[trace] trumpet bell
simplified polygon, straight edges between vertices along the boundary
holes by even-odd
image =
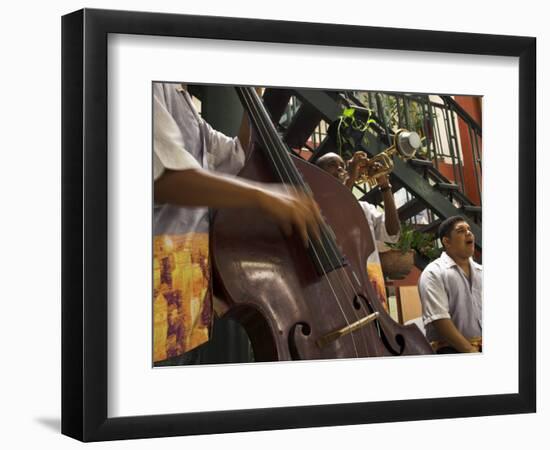
[[[396,134],[396,140],[395,144],[398,152],[401,157],[406,160],[413,158],[416,152],[421,146],[421,140],[419,135],[415,132],[404,130],[402,130]]]

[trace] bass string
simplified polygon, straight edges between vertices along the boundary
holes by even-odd
[[[276,140],[279,145],[279,156],[290,170],[287,171],[294,176],[294,181],[291,180],[293,184],[298,185],[311,197],[313,197],[313,193],[307,184],[303,180],[299,172],[291,160],[290,156],[286,147],[282,141],[277,135]],[[338,248],[334,238],[332,237],[334,234],[330,226],[323,221],[323,225],[329,230],[327,241],[330,249],[335,260],[340,260]],[[343,274],[346,279],[347,284],[351,287],[353,294],[358,301],[360,297],[351,278],[346,270],[344,270]],[[257,101],[264,112],[266,116],[268,116],[259,97],[255,96]],[[369,303],[367,298],[366,303],[373,313],[376,309]],[[379,335],[381,333],[379,321],[376,320]],[[327,257],[329,257],[322,241],[321,242],[324,252]],[[339,279],[341,288],[344,290],[345,283],[343,283]],[[270,129],[274,129],[270,120],[269,120]],[[357,280],[357,285],[361,286],[355,273],[354,274]],[[356,311],[354,308],[354,313],[356,318],[359,319]],[[273,131],[276,135],[276,130]]]
[[[285,145],[278,136],[276,131],[272,125],[272,121],[268,117],[266,112],[260,99],[251,90],[251,94],[257,104],[257,108],[262,114],[259,116],[265,116],[264,120],[267,125],[265,125],[268,131],[271,131],[270,139],[276,147],[278,151],[277,155],[283,164],[283,168],[289,177],[288,178],[292,186],[298,186],[311,197],[314,195],[309,187],[304,181],[292,161]],[[346,284],[351,287],[353,295],[359,302],[359,295],[355,287],[346,270],[342,272],[345,278],[344,283],[339,273],[335,275],[345,295],[349,295],[345,288]],[[336,246],[336,242],[332,237],[333,233],[330,226],[323,221],[323,225],[331,232],[327,234],[327,241],[334,260],[340,261],[339,252]],[[320,241],[322,250],[326,257],[330,259],[329,255],[323,241]],[[368,342],[365,338],[365,334],[362,330],[358,330],[364,341],[365,346],[368,350]],[[356,319],[359,320],[360,318],[355,307],[352,308]]]
[[[257,131],[265,133],[264,140],[270,139],[274,149],[277,144],[280,152],[275,152],[281,166],[286,175],[296,191],[296,186],[301,187],[308,195],[312,195],[311,191],[304,181],[292,162],[286,148],[281,149],[282,143],[278,135],[272,136],[276,133],[270,119],[268,124],[265,123],[261,124],[266,129]],[[249,91],[249,101],[254,107],[259,118],[263,116],[267,115],[259,98],[255,92]],[[345,281],[338,272],[336,275],[337,280],[345,294],[347,290],[345,287],[346,283],[350,286],[354,296],[358,299],[358,294],[352,281],[344,269]],[[349,320],[332,285],[322,264],[320,263],[325,277],[331,289],[346,322],[349,326]],[[331,254],[334,260],[339,260],[339,253],[336,248],[331,236],[329,235],[327,240]],[[320,241],[321,247],[326,257],[330,259],[329,252],[322,241]],[[282,173],[270,152],[269,152],[270,156],[280,177]],[[319,256],[311,239],[309,241],[316,258],[320,261]],[[364,341],[364,345],[368,350],[368,345],[365,339],[364,333],[360,333]],[[356,318],[359,319],[357,312],[353,306],[353,312]],[[355,345],[352,331],[351,336]],[[266,117],[262,122],[267,122]],[[324,226],[330,227],[323,222]]]
[[[308,185],[304,182],[300,174],[292,162],[285,146],[278,136],[270,137],[273,143],[279,145],[278,150],[279,150],[278,159],[282,160],[284,169],[292,186],[299,186],[311,197],[314,195]],[[345,295],[349,295],[349,292],[346,292],[346,284],[351,287],[353,295],[359,302],[359,296],[354,286],[353,282],[350,278],[346,270],[344,272],[345,281],[343,282],[339,272],[335,275]],[[327,241],[330,249],[334,258],[339,261],[339,252],[336,247],[336,243],[329,233]],[[365,332],[362,330],[357,330],[363,339],[364,344],[367,350],[369,349],[368,340],[365,339]],[[271,120],[267,118],[263,120],[267,123],[266,127],[268,131],[273,129]],[[320,241],[322,250],[326,257],[330,259],[327,250],[322,241]],[[354,306],[352,309],[356,320],[361,320]],[[262,110],[263,106],[259,97],[255,96],[257,98],[256,102],[259,104],[258,109]],[[329,225],[324,222],[322,223],[332,232]],[[328,281],[328,275],[324,272],[327,279]],[[344,314],[345,318],[347,322],[347,316]],[[265,111],[263,115],[268,115]],[[310,239],[310,243],[314,242]],[[276,134],[277,131],[272,132]]]
[[[265,121],[259,120],[262,118],[252,100],[254,97],[249,95],[246,88],[240,88],[242,91],[243,100],[248,108],[251,118],[255,122],[256,128],[264,142],[264,148],[270,143],[268,141],[274,139],[268,135],[269,127],[265,125]],[[332,284],[325,271],[318,254],[314,248],[312,248],[315,257],[318,260],[323,271],[323,276],[326,278],[333,295],[337,303],[347,325],[351,325],[340,302]],[[277,152],[266,151],[272,162],[274,167],[280,179],[284,180],[283,174],[281,172],[279,166],[275,160],[274,155]],[[355,340],[352,335],[352,340],[357,358],[359,355],[355,341]],[[287,193],[290,194],[287,183],[284,188]],[[312,245],[312,241],[308,238],[309,245]]]
[[[249,109],[255,123],[257,130],[264,141],[264,147],[267,147],[268,141],[277,142],[278,139],[274,141],[273,137],[268,135],[270,127],[266,125],[265,120],[261,122],[261,116],[258,112],[258,107],[253,102],[250,97],[247,98],[247,93],[246,88],[243,88],[243,98]],[[313,244],[312,240],[308,237],[308,241],[312,249],[315,258],[318,260],[324,276],[331,290],[333,296],[337,303],[343,317],[347,325],[349,326],[350,322],[346,315],[341,303],[331,282],[330,281],[319,256]],[[291,179],[284,165],[279,166],[276,161],[274,156],[277,156],[280,161],[280,156],[275,154],[278,152],[267,151],[267,152],[279,177],[283,182],[284,178],[281,172],[280,167],[286,172],[287,178],[290,182]],[[359,357],[359,354],[355,340],[352,332],[351,336],[356,356]],[[284,182],[284,189],[290,194],[289,186]],[[256,116],[258,119],[256,122]]]

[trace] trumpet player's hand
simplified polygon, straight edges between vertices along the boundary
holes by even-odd
[[[360,177],[366,166],[368,161],[368,157],[366,153],[361,151],[357,151],[353,156],[347,163],[347,170],[349,175],[345,182],[345,185],[352,188],[356,180]]]
[[[383,174],[379,176],[375,176],[384,168],[383,164],[377,161],[373,161],[368,168],[368,173],[370,177],[374,177],[379,187],[382,189],[390,186],[389,180],[389,176],[387,174]]]
[[[388,175],[381,175],[381,176],[376,178],[377,183],[380,188],[380,189],[384,189],[390,186],[389,179]]]
[[[361,170],[365,167],[368,161],[368,157],[366,153],[358,150],[348,162],[348,171],[351,177],[357,178],[361,174]]]

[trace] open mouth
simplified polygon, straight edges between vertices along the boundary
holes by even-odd
[[[473,240],[475,239],[467,239],[466,242],[467,245],[473,245],[475,241]]]

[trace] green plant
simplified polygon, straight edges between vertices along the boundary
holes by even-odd
[[[360,116],[355,108],[345,108],[342,112],[338,119],[338,124],[336,137],[337,139],[337,146],[341,157],[345,160],[350,159],[358,148],[359,144],[355,139],[365,139],[364,132],[367,130],[371,123],[374,123],[374,119],[371,118],[372,110],[368,109],[368,115],[365,119]]]
[[[401,223],[401,230],[399,240],[395,243],[385,243],[392,249],[401,251],[402,253],[406,253],[411,250],[414,250],[431,261],[439,257],[441,252],[439,248],[436,245],[434,236],[428,233],[424,233],[417,230],[409,223]]]

